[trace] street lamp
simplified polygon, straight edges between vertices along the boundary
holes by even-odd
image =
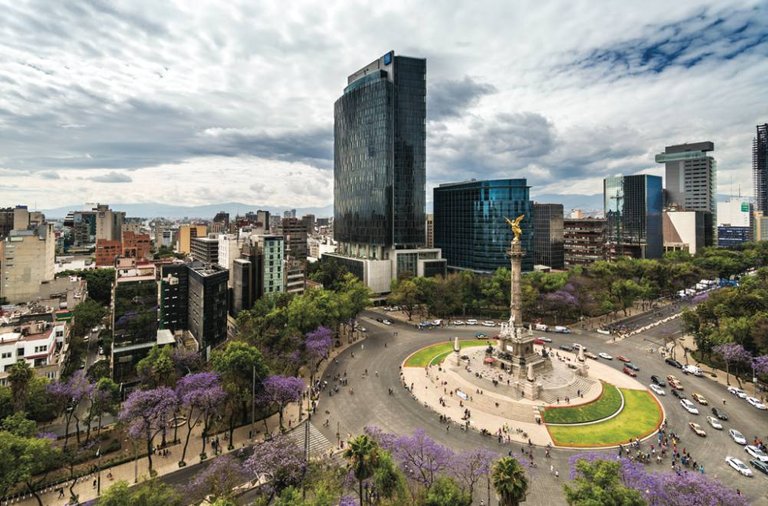
[[[101,457],[100,446],[97,450],[96,454],[97,460],[97,497],[100,497],[101,483]]]

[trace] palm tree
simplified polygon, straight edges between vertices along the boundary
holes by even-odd
[[[525,499],[528,487],[528,480],[524,470],[520,463],[515,459],[511,457],[503,457],[494,463],[491,477],[494,488],[499,497],[501,506],[516,506]]]
[[[355,477],[358,481],[359,489],[360,504],[364,506],[363,487],[363,481],[371,477],[375,471],[378,461],[378,455],[379,448],[377,443],[366,435],[360,435],[348,441],[346,450],[343,455],[348,461],[348,465],[353,471]]]

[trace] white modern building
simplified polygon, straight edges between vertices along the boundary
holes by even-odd
[[[53,380],[58,378],[59,370],[59,352],[64,342],[66,333],[66,325],[63,321],[54,323],[43,321],[36,321],[17,326],[0,327],[0,385],[5,385],[10,367],[20,361],[25,361],[34,369],[37,374]]]

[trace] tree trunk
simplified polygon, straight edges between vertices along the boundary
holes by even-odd
[[[39,506],[45,506],[41,498],[38,494],[33,485],[33,484],[27,481],[26,483],[27,487],[30,492],[35,498],[37,501]]]
[[[363,480],[358,480],[359,484],[359,488],[358,493],[359,491],[360,502],[361,506],[364,506],[363,489]]]
[[[75,418],[76,424],[76,436],[78,445],[81,444],[81,439],[80,434],[81,436],[80,426],[80,422],[79,418],[75,415],[73,415],[74,420]]]
[[[153,467],[152,460],[152,440],[153,438],[149,428],[147,431],[146,444],[147,442],[147,451],[148,465],[150,479],[152,476]]]
[[[179,462],[180,466],[186,465],[185,460],[186,453],[193,428],[196,424],[198,420],[197,419],[193,425],[192,420],[192,414],[191,409],[189,415],[187,418],[187,423],[188,427],[184,445],[182,455]],[[203,438],[203,447],[205,447],[205,441]]]
[[[234,413],[230,416],[229,431],[229,442],[228,447],[230,448],[234,448],[233,443],[234,421]]]
[[[729,363],[726,359],[726,375],[727,373],[726,381],[728,386],[730,386],[729,373]]]

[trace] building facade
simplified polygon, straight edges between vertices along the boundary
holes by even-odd
[[[625,256],[636,258],[660,258],[663,252],[662,212],[663,204],[662,178],[657,176],[643,175],[630,175],[604,178],[604,210],[607,221],[607,253],[609,258],[613,259]]]
[[[114,266],[117,258],[121,255],[122,249],[122,245],[120,241],[101,239],[96,240],[95,257],[95,265],[98,267],[105,267]]]
[[[96,240],[103,239],[101,240],[121,241],[122,229],[125,220],[125,212],[119,212],[111,210],[108,205],[99,204],[94,208],[95,216]]]
[[[161,273],[160,278],[160,328],[175,332],[188,329],[188,311],[189,271],[185,263],[179,263],[164,264],[160,266]]]
[[[55,262],[56,240],[52,223],[44,223],[33,229],[17,230],[11,230],[8,235],[3,241],[0,250],[0,297],[4,298],[7,303],[16,303],[27,302],[33,299],[38,293],[41,283],[53,280],[55,275]]]
[[[201,225],[181,224],[176,234],[177,240],[177,252],[185,254],[191,254],[191,242],[192,238],[201,237],[206,237],[207,233],[207,225]]]
[[[764,213],[768,213],[768,123],[756,126],[756,135],[753,141],[753,177],[755,197],[755,207],[757,211]]]
[[[149,234],[125,230],[122,234],[122,252],[121,256],[128,258],[149,259],[151,251],[151,239]]]
[[[705,230],[709,225],[707,217],[712,216],[703,211],[688,211],[669,209],[662,212],[663,247],[664,252],[673,251],[686,251],[692,255],[694,255],[704,247]]]
[[[188,301],[188,329],[199,344],[199,348],[208,357],[211,349],[225,340],[227,336],[228,290],[227,286],[229,274],[227,270],[220,266],[213,264],[204,264],[195,262],[187,265],[189,270]]]
[[[308,230],[306,222],[302,219],[292,217],[292,218],[282,218],[281,230],[284,241],[285,249],[285,257],[301,262],[306,262],[308,254],[308,246],[307,242],[308,236]]]
[[[219,240],[217,237],[196,237],[191,239],[191,247],[190,256],[194,259],[207,264],[218,264],[219,260],[218,252]]]
[[[582,217],[564,219],[564,260],[566,266],[587,265],[593,262],[606,259],[607,221],[601,218]]]
[[[553,269],[563,269],[565,265],[564,254],[564,208],[562,204],[555,204],[533,203],[533,227],[534,231],[533,242],[534,264],[547,266]]]
[[[43,376],[53,381],[58,379],[60,370],[59,352],[65,341],[67,333],[67,324],[63,322],[54,322],[38,320],[11,326],[0,326],[0,385],[7,386],[10,368],[19,361],[26,361],[38,376]]]
[[[427,248],[434,248],[434,214],[426,214],[425,233],[425,244]]]
[[[525,179],[506,179],[442,184],[434,189],[434,239],[436,248],[440,248],[450,270],[468,270],[481,273],[490,273],[501,267],[509,267],[509,258],[507,254],[513,235],[512,231],[504,217],[514,219],[520,215],[526,215],[520,225],[523,231],[522,248],[525,252],[522,263],[523,270],[532,271],[534,266],[533,229],[532,222],[533,206],[529,196],[529,188]]]

